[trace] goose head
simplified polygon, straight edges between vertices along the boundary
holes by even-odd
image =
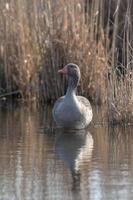
[[[73,63],[70,63],[68,64],[63,68],[59,70],[58,69],[58,73],[60,73],[64,75],[66,75],[71,78],[79,81],[80,79],[81,74],[80,76],[80,70],[78,66],[79,65],[77,65]]]
[[[68,82],[67,95],[70,96],[70,94],[75,93],[76,91],[77,86],[79,82],[81,76],[79,67],[77,67],[79,66],[73,63],[70,63],[68,64],[63,68],[59,70],[58,69],[58,73],[65,75],[69,76],[68,77]]]

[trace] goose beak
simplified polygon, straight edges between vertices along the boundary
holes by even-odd
[[[64,74],[64,75],[68,73],[68,70],[66,65],[65,67],[59,70],[58,69],[58,73]]]

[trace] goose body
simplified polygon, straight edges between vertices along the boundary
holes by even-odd
[[[67,65],[61,70],[59,70],[59,74],[60,73],[68,75],[68,86],[67,91],[65,96],[59,98],[55,103],[52,111],[54,119],[58,126],[66,128],[77,129],[81,129],[86,128],[92,119],[92,109],[90,103],[87,98],[86,98],[82,96],[77,96],[76,93],[76,88],[80,78],[80,71],[78,66],[72,63],[71,63]]]

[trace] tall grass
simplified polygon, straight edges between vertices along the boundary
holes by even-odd
[[[130,1],[118,1],[116,5],[115,6],[113,17],[113,20],[111,20],[111,15],[108,19],[111,21],[107,23],[109,28],[113,27],[112,30],[112,34],[110,48],[110,54],[108,53],[109,70],[108,87],[108,96],[109,116],[109,120],[111,123],[115,123],[128,122],[133,123],[133,68],[133,22],[132,17],[133,5],[132,1],[128,0]]]
[[[48,0],[31,0],[30,2],[26,0],[9,0],[4,1],[0,1],[0,87],[0,95],[7,94],[12,94],[13,91],[19,91],[24,99],[34,99],[43,102],[53,101],[63,94],[66,87],[66,81],[57,74],[57,69],[69,62],[74,62],[78,64],[82,73],[82,79],[78,89],[79,93],[89,97],[94,103],[103,103],[107,102],[109,106],[109,120],[112,121],[126,120],[131,121],[132,113],[133,92],[132,81],[132,28],[131,1],[125,1],[119,0],[115,1],[99,0],[60,0],[56,1]],[[123,2],[127,2],[124,6],[124,15],[120,14],[123,8]]]
[[[89,18],[85,12],[85,4],[82,0],[71,1],[59,0],[61,1],[43,0],[33,0],[29,3],[25,0],[24,1],[20,0],[14,1],[12,1],[1,3],[1,19],[0,24],[3,30],[0,34],[1,40],[1,50],[0,54],[1,60],[1,73],[3,73],[4,80],[1,81],[1,89],[7,92],[14,90],[20,89],[24,97],[35,95],[43,102],[54,100],[64,93],[65,84],[61,84],[61,80],[57,73],[58,68],[69,62],[75,62],[80,66],[83,76],[83,78],[79,87],[79,91],[85,95],[89,94],[92,99],[98,101],[103,100],[102,96],[103,96],[105,89],[104,79],[103,78],[105,70],[105,53],[102,41],[96,41],[97,33],[96,26],[98,19],[97,10],[98,4],[97,2],[94,9]]]

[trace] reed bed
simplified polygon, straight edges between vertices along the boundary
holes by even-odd
[[[111,17],[109,17],[110,23],[108,22],[108,27],[111,22],[110,27],[113,27],[111,40],[111,44],[109,49],[108,58],[108,96],[107,100],[108,104],[108,111],[109,121],[114,124],[125,122],[133,125],[133,69],[133,22],[132,18],[133,8],[133,2],[129,0],[130,1],[118,1],[115,7],[115,8],[113,16],[113,20],[111,21]]]
[[[63,95],[66,88],[66,81],[57,74],[58,69],[67,63],[73,62],[79,65],[82,73],[82,79],[78,88],[78,92],[83,95],[88,97],[94,103],[108,105],[109,117],[109,122],[115,122],[126,121],[131,122],[133,117],[133,110],[132,61],[132,34],[132,22],[131,1],[127,1],[117,0],[118,1],[96,0],[93,1],[89,0],[60,0],[56,1],[48,0],[31,0],[30,2],[26,0],[9,0],[4,1],[0,1],[0,88],[0,99],[13,93],[18,94],[24,99],[28,101],[34,100],[38,102],[51,102]]]

